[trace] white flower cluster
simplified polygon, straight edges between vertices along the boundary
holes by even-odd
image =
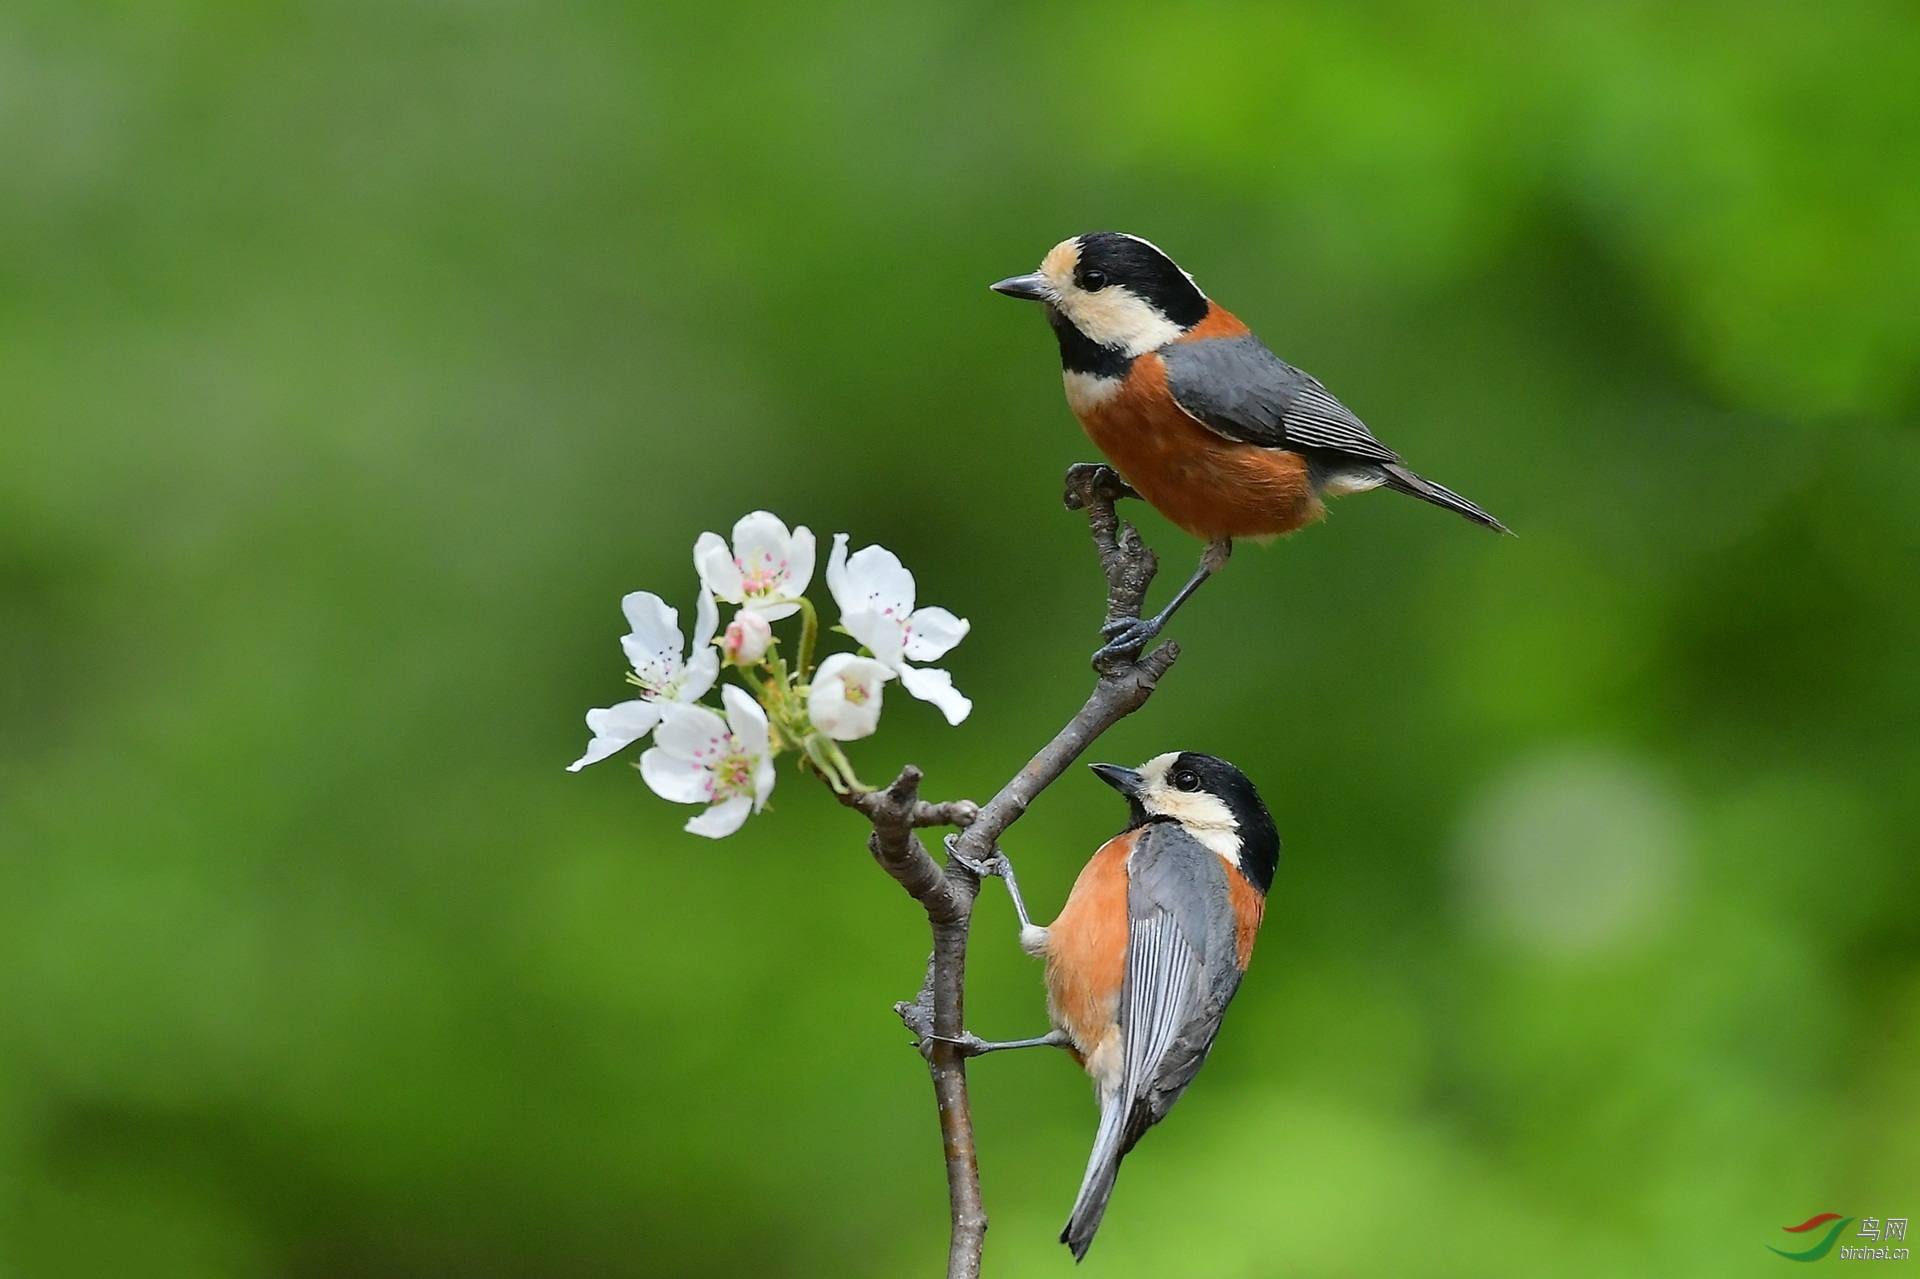
[[[952,725],[964,720],[972,708],[945,670],[916,664],[941,659],[967,634],[970,623],[939,607],[916,608],[916,581],[893,554],[877,544],[848,555],[846,534],[835,535],[826,571],[827,586],[841,614],[840,629],[864,646],[861,653],[835,653],[812,665],[819,623],[805,592],[815,571],[816,541],[807,527],[794,528],[763,510],[740,518],[729,542],[711,531],[700,536],[692,554],[701,585],[691,649],[686,649],[675,610],[651,592],[629,593],[621,603],[631,631],[621,640],[640,698],[586,712],[592,739],[570,772],[602,760],[652,733],[654,743],[638,760],[643,780],[664,799],[708,806],[685,829],[715,839],[732,833],[764,807],[775,782],[773,759],[783,750],[796,750],[839,791],[860,786],[838,743],[867,737],[877,729],[885,683],[897,678],[908,694],[934,704]],[[797,614],[803,621],[793,667],[780,656],[772,624]],[[742,682],[720,688],[724,716],[701,702],[719,681],[724,666],[737,672]],[[733,620],[720,632],[716,600],[738,606]]]

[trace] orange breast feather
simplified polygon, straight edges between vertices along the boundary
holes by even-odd
[[[1105,844],[1082,870],[1058,919],[1050,926],[1047,950],[1046,980],[1052,1023],[1072,1036],[1077,1054],[1084,1062],[1113,1029],[1124,976],[1128,938],[1128,879],[1126,863],[1138,832],[1127,832]]]
[[[1079,409],[1076,414],[1091,439],[1138,492],[1173,523],[1205,541],[1233,537],[1256,537],[1287,533],[1323,516],[1325,508],[1313,490],[1303,455],[1230,440],[1201,424],[1181,409],[1167,388],[1165,365],[1156,353],[1137,358],[1122,386],[1112,394]]]
[[[1263,918],[1265,898],[1237,869],[1228,868],[1227,875],[1230,903],[1236,922],[1236,960],[1238,968],[1244,972],[1248,966],[1255,940]]]

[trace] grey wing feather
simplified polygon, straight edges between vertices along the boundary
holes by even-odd
[[[1125,1088],[1130,1094],[1138,1096],[1157,1078],[1160,1063],[1201,1005],[1200,957],[1168,913],[1159,910],[1133,922],[1130,932],[1124,1009],[1121,1019],[1125,1037]]]
[[[1235,928],[1221,859],[1174,825],[1151,826],[1136,843],[1129,869],[1130,936],[1120,1021],[1123,1037],[1122,1091],[1129,1105],[1122,1154],[1147,1130],[1164,1116],[1192,1080],[1204,1060],[1240,976],[1235,960]]]
[[[1362,422],[1315,379],[1274,355],[1257,337],[1249,335],[1170,344],[1159,351],[1166,368],[1169,392],[1189,415],[1226,437],[1271,448],[1326,449],[1374,462],[1397,463],[1400,456],[1374,438]]]

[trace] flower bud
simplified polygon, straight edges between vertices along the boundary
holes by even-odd
[[[771,625],[765,617],[752,609],[741,609],[725,630],[720,645],[723,656],[729,663],[740,666],[752,665],[764,657],[772,642]]]

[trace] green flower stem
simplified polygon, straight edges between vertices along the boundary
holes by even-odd
[[[797,671],[800,680],[805,681],[811,672],[812,660],[817,641],[819,627],[817,614],[811,601],[803,596],[798,599],[803,619],[802,632],[798,654]]]
[[[807,738],[805,744],[805,752],[808,759],[837,794],[849,794],[850,788],[840,769],[845,763],[844,757],[830,741],[816,734]]]
[[[813,755],[807,744],[817,735],[805,710],[805,686],[794,683],[783,660],[771,654],[759,664],[764,673],[748,681],[758,701],[767,712],[770,729],[770,742],[776,754],[785,750],[802,750]]]
[[[826,740],[825,748],[835,762],[842,779],[850,792],[865,792],[873,789],[859,780],[852,765],[837,742]]]
[[[768,696],[762,699],[771,715],[783,719],[793,741],[797,743],[805,737],[807,728],[804,704],[799,697],[794,683],[783,660],[772,654],[763,663],[771,677],[764,681]]]

